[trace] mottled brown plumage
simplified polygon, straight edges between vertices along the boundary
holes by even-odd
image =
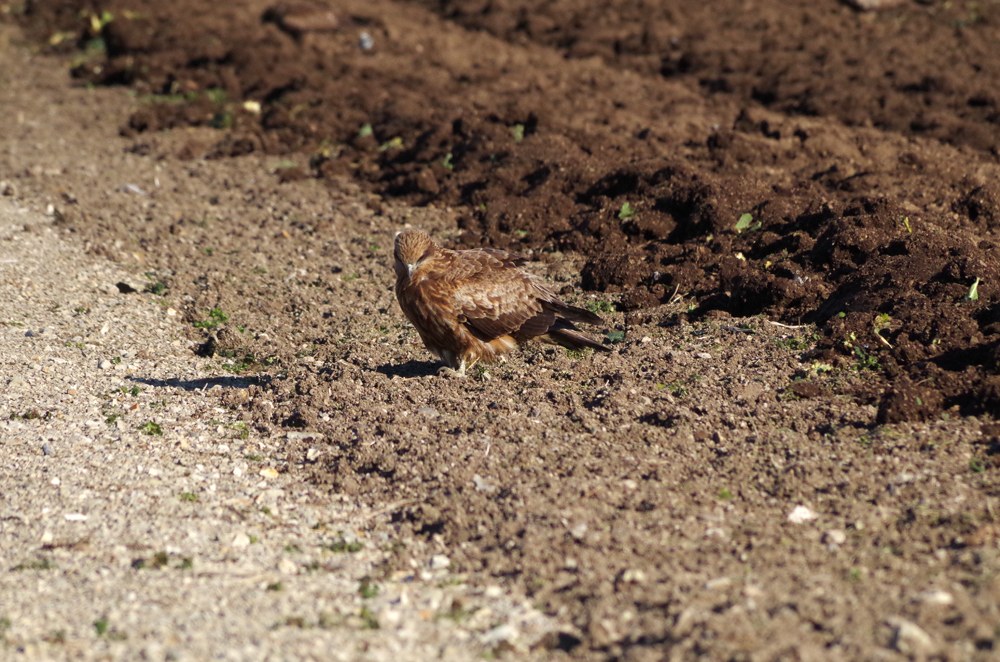
[[[526,260],[522,257],[494,249],[452,251],[439,247],[422,231],[406,231],[397,235],[395,245],[396,295],[402,311],[417,330],[428,351],[444,361],[447,367],[463,375],[466,368],[479,362],[493,364],[518,345],[534,338],[577,350],[588,347],[600,351],[611,350],[579,333],[573,322],[603,323],[598,315],[562,302],[539,278],[519,268]]]

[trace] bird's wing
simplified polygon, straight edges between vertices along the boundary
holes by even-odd
[[[516,332],[520,335],[532,336],[542,334],[553,324],[555,317],[538,298],[539,290],[532,277],[516,268],[515,257],[501,251],[485,250],[473,250],[459,253],[452,265],[453,271],[451,302],[460,320],[475,335],[483,340],[489,340]]]

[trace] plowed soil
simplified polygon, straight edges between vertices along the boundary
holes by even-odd
[[[511,1],[173,2],[38,0],[7,8],[40,50],[65,57],[74,84],[126,86],[134,98],[119,128],[129,151],[186,174],[151,203],[74,191],[59,202],[58,220],[86,239],[93,252],[149,270],[153,293],[184,309],[205,355],[221,357],[257,383],[224,397],[262,432],[301,427],[325,436],[327,451],[303,478],[367,501],[396,504],[393,527],[438,543],[463,572],[516,583],[566,628],[547,644],[553,657],[734,660],[991,659],[1000,647],[997,498],[1000,494],[1000,307],[1000,2],[903,2],[868,12],[835,1]],[[405,226],[424,227],[450,247],[492,246],[522,253],[572,301],[604,313],[612,355],[569,356],[561,349],[528,348],[504,365],[461,381],[440,377],[392,299],[391,237]],[[330,207],[351,207],[353,222],[337,225]],[[796,505],[815,517],[788,521]]]

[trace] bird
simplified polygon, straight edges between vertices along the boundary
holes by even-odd
[[[467,369],[479,363],[490,364],[505,360],[507,353],[531,339],[559,345],[574,350],[588,348],[607,353],[611,349],[583,335],[573,323],[603,324],[601,317],[590,311],[567,304],[548,288],[541,279],[521,268],[528,260],[524,257],[496,249],[449,250],[440,247],[423,231],[407,230],[397,234],[394,247],[394,270],[397,277],[395,291],[400,308],[417,331],[428,351],[445,363],[438,374],[464,377]]]

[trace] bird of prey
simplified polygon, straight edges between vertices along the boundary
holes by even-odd
[[[609,348],[581,334],[573,322],[599,324],[603,321],[597,314],[564,303],[537,277],[519,268],[527,261],[522,257],[497,249],[447,250],[434,243],[425,232],[405,231],[397,234],[394,249],[397,299],[404,314],[417,330],[427,350],[445,363],[443,374],[464,376],[466,369],[480,362],[488,364],[503,360],[503,355],[532,338],[576,350],[588,348],[607,352]]]

